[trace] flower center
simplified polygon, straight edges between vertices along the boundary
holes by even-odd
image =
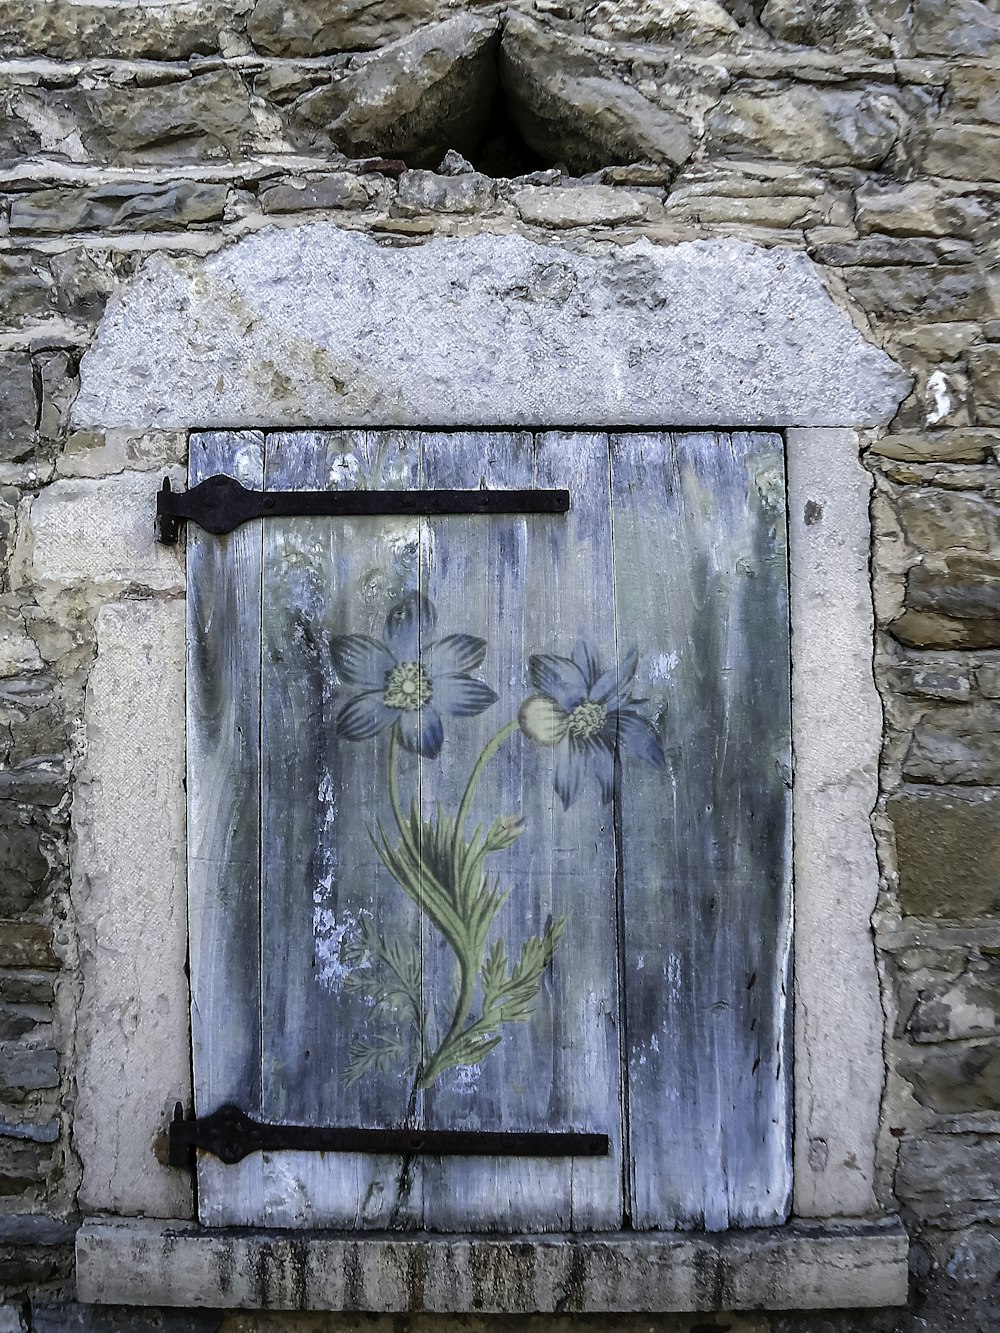
[[[384,702],[387,706],[403,710],[416,710],[429,702],[432,696],[432,688],[431,681],[422,667],[418,662],[403,662],[387,673],[384,691]]]
[[[603,704],[587,700],[583,702],[573,709],[569,715],[568,722],[568,733],[579,740],[589,739],[603,727],[607,717],[607,707]]]

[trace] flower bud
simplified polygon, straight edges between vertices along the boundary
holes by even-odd
[[[519,710],[518,721],[521,730],[529,739],[542,746],[555,746],[565,737],[568,727],[568,715],[554,700],[545,695],[535,695],[526,699]]]
[[[527,821],[521,816],[498,817],[488,831],[485,842],[485,851],[490,852],[504,850],[512,845],[520,837],[527,827]]]

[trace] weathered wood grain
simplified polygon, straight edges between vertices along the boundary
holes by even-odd
[[[528,517],[448,518],[427,523],[427,594],[438,609],[440,632],[461,631],[486,639],[489,648],[481,671],[500,699],[476,718],[454,719],[439,763],[424,762],[426,797],[457,810],[475,759],[494,735],[514,718],[527,689],[524,644],[527,546],[535,531]],[[552,993],[547,986],[529,1023],[504,1025],[500,1044],[480,1063],[448,1071],[424,1094],[427,1125],[501,1130],[558,1128],[548,1112],[552,1089],[553,1037]],[[541,1161],[488,1158],[459,1160],[430,1158],[424,1165],[424,1220],[428,1229],[500,1231],[568,1226],[569,1191],[558,1188],[562,1165]],[[540,934],[552,909],[549,877],[539,858],[537,806],[524,772],[528,756],[524,739],[518,731],[505,742],[482,775],[468,828],[487,827],[498,817],[525,816],[529,827],[516,844],[490,858],[486,866],[512,894],[494,921],[489,940],[503,939],[512,965],[526,936]],[[530,487],[533,479],[533,440],[529,434],[461,433],[422,436],[422,484],[426,487]],[[451,991],[453,959],[439,934],[425,926],[426,989],[439,1010]]]
[[[188,615],[187,735],[188,739],[188,889],[195,1113],[205,1116],[230,1101],[257,1115],[261,1106],[260,1034],[259,823],[260,628],[262,525],[256,521],[219,540],[191,523],[187,533]],[[190,439],[189,485],[219,472],[234,476],[248,489],[262,489],[264,438],[257,432],[195,434]],[[198,1203],[202,1222],[227,1222],[240,1214],[258,1186],[261,1162],[253,1158],[234,1170],[203,1154],[198,1165]]]
[[[632,1219],[636,1228],[723,1227],[772,1224],[787,1215],[790,1177],[788,1007],[790,927],[789,653],[782,441],[775,435],[616,436],[611,450],[616,604],[620,651],[635,643],[641,655],[635,694],[648,697],[667,747],[668,775],[623,755],[621,790],[621,836]]]
[[[565,809],[554,788],[555,770],[564,746],[545,747],[525,738],[525,805],[531,816],[533,873],[553,915],[566,915],[566,932],[552,962],[550,999],[552,1028],[544,1069],[551,1090],[545,1110],[552,1124],[607,1133],[612,1147],[609,1157],[559,1162],[544,1182],[552,1190],[546,1226],[561,1215],[568,1230],[614,1229],[622,1224],[622,1094],[616,934],[614,829],[611,806],[603,803],[595,771],[589,769],[575,802]],[[569,657],[580,640],[586,640],[606,668],[614,666],[615,644],[607,441],[604,435],[555,432],[536,436],[534,482],[540,487],[567,487],[571,496],[568,516],[532,519],[525,574],[524,653]],[[538,687],[525,680],[526,691],[534,696]]]
[[[387,609],[418,580],[419,534],[416,520],[316,518],[272,521],[266,527],[264,558],[262,756],[263,1107],[268,1119],[295,1123],[386,1125],[402,1123],[407,1109],[396,1073],[377,1074],[350,1085],[344,1079],[353,1040],[364,1035],[370,1014],[358,997],[347,994],[344,949],[364,914],[376,917],[382,932],[418,939],[417,914],[378,862],[369,832],[386,816],[387,733],[362,742],[347,741],[334,734],[338,708],[356,691],[338,684],[329,647],[333,635],[363,633],[381,639]],[[264,1216],[285,1225],[316,1224],[363,1228],[411,1224],[419,1212],[419,1180],[412,1182],[398,1158],[347,1154],[270,1154],[265,1183]],[[406,436],[353,433],[270,434],[267,440],[265,488],[414,487],[417,481],[417,453]]]
[[[220,541],[192,529],[191,671],[192,947],[197,1105],[201,1114],[230,1099],[271,1121],[496,1129],[595,1129],[611,1136],[608,1160],[412,1159],[358,1155],[270,1153],[229,1169],[209,1159],[199,1167],[204,1221],[256,1224],[503,1231],[746,1226],[783,1220],[788,1204],[789,669],[782,443],[778,436],[425,433],[315,432],[269,435],[193,437],[191,481],[221,470],[271,488],[568,486],[569,516],[267,520]],[[388,790],[389,730],[355,743],[335,734],[338,711],[359,688],[337,677],[330,648],[335,635],[382,637],[388,609],[418,589],[436,605],[436,637],[463,632],[488,640],[482,675],[500,699],[473,718],[444,717],[445,743],[437,758],[399,752],[402,806],[456,811],[476,755],[539,686],[528,679],[530,653],[568,658],[584,639],[604,669],[640,652],[634,685],[669,754],[666,773],[632,756],[624,733],[615,760],[589,753],[581,785],[567,810],[554,789],[564,749],[515,730],[483,772],[468,827],[523,815],[524,836],[486,863],[512,893],[490,929],[514,962],[523,940],[563,914],[568,919],[530,1022],[503,1027],[502,1042],[479,1063],[447,1071],[419,1095],[401,1064],[345,1080],[353,1043],[371,1039],[384,1017],[355,983],[368,966],[347,948],[366,915],[386,938],[410,942],[419,957],[421,995],[440,1025],[454,1003],[454,955],[380,862],[370,836],[381,822],[395,842]],[[614,802],[601,801],[601,767],[614,776]]]

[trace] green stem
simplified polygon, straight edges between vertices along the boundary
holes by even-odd
[[[453,1020],[447,1034],[424,1069],[418,1073],[417,1087],[427,1087],[434,1081],[440,1072],[439,1063],[453,1041],[459,1036],[471,1009],[476,979],[476,970],[467,968],[464,961],[459,960],[461,974],[460,991]]]
[[[499,731],[486,745],[480,755],[471,773],[457,816],[455,830],[456,840],[460,838],[468,818],[478,783],[487,765],[502,745],[519,727],[518,720],[514,719]]]

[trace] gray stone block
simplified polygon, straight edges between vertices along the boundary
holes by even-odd
[[[0,1115],[0,1138],[14,1139],[41,1144],[49,1144],[54,1143],[58,1140],[60,1131],[58,1120],[48,1120],[42,1123],[26,1122],[13,1122]]]
[[[233,22],[233,0],[199,0],[195,3],[127,3],[109,4],[102,0],[5,0],[0,10],[0,55],[5,57],[44,56],[64,60],[99,57],[183,60],[195,54],[209,54],[218,48],[219,30]]]
[[[11,230],[16,233],[47,234],[92,230],[111,231],[146,231],[222,219],[228,195],[228,186],[193,182],[163,184],[132,184],[110,185],[93,188],[59,188],[36,191],[16,196],[11,207]]]
[[[435,166],[449,147],[467,153],[477,146],[489,114],[496,81],[496,49],[500,35],[495,17],[467,12],[421,28],[370,55],[356,57],[346,70],[336,72],[328,85],[298,99],[288,115],[288,132],[299,146],[333,146],[351,157],[380,156],[403,159],[413,166]]]
[[[899,873],[899,900],[903,913],[922,917],[960,920],[972,920],[1000,913],[1000,790],[939,791],[910,787],[891,797],[886,810],[894,825]]]
[[[203,1229],[191,1224],[124,1219],[117,1222],[87,1221],[77,1236],[78,1295],[87,1302],[269,1309],[462,1312],[522,1314],[764,1309],[888,1306],[905,1302],[907,1240],[898,1222],[805,1226],[717,1233],[577,1235],[573,1237],[345,1236],[335,1234]]]
[[[712,111],[707,120],[709,150],[715,154],[748,153],[822,165],[872,167],[885,160],[909,119],[897,96],[874,89],[843,89],[794,84],[782,88],[762,90],[759,86],[736,86]]]
[[[311,57],[334,52],[368,50],[398,39],[446,7],[437,0],[341,0],[335,5],[318,5],[315,0],[256,0],[247,22],[248,35],[256,48],[264,54],[285,57]]]
[[[57,966],[52,947],[52,930],[47,926],[16,921],[0,920],[0,967],[11,968],[35,968],[48,969]]]
[[[259,197],[264,213],[281,213],[312,209],[330,209],[363,208],[369,203],[368,193],[358,176],[348,172],[337,172],[329,175],[285,182],[262,189]]]
[[[1000,1224],[1000,1137],[988,1133],[931,1133],[901,1140],[896,1186],[898,1198],[916,1219],[946,1227],[957,1227],[980,1223]]]
[[[409,171],[402,174],[399,180],[396,204],[399,212],[410,214],[421,212],[472,213],[489,207],[496,200],[496,185],[490,178],[472,171],[454,175],[440,175],[430,171]]]
[[[83,143],[98,160],[127,163],[192,162],[241,157],[256,133],[256,122],[250,108],[248,88],[236,70],[229,68],[200,73],[193,77],[147,87],[102,85],[87,92],[79,114]]]
[[[475,391],[477,421],[484,426],[662,426],[663,421],[745,428],[777,421],[805,426],[879,423],[892,415],[910,380],[882,351],[865,343],[846,314],[835,306],[807,257],[727,239],[657,247],[645,240],[598,256],[509,234],[433,239],[422,245],[391,249],[361,234],[320,222],[296,228],[269,228],[199,263],[156,256],[119,296],[81,363],[81,388],[72,413],[74,424],[178,426],[363,427],[467,424],[470,385]],[[572,356],[552,356],[553,348],[573,348]]]
[[[929,708],[917,726],[903,763],[903,774],[906,779],[938,784],[1000,785],[1000,705],[990,702]]]
[[[609,165],[647,161],[675,167],[689,158],[696,142],[692,126],[684,112],[656,104],[623,79],[610,75],[588,48],[565,32],[555,32],[515,12],[506,23],[501,50],[500,76],[507,108],[525,142],[546,164],[563,163],[577,175]]]
[[[916,1099],[920,1104],[940,1113],[986,1112],[1000,1110],[1000,1043],[992,1042],[963,1043],[949,1043],[943,1048],[925,1047],[901,1058],[898,1066],[900,1074],[912,1085]]]
[[[0,1089],[37,1090],[57,1087],[59,1083],[58,1054],[55,1050],[47,1048],[14,1049],[0,1052]]]
[[[46,893],[50,883],[52,832],[44,813],[5,804],[0,804],[0,917],[14,918],[32,907]]]
[[[38,412],[38,404],[31,360],[25,352],[0,353],[0,461],[15,461],[27,457],[33,449]]]
[[[953,549],[962,549],[987,552],[1000,546],[1000,505],[975,492],[948,491],[924,486],[903,487],[895,496],[894,503],[905,537],[910,544],[922,552],[935,553]]]

